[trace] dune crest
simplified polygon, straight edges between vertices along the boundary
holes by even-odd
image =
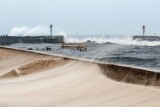
[[[34,73],[44,71],[48,69],[55,68],[60,66],[66,63],[67,61],[63,59],[64,60],[60,59],[56,59],[50,58],[51,59],[43,60],[39,60],[31,62],[25,65],[23,65],[8,72],[7,73],[0,76],[0,80],[2,78],[9,78],[18,77],[25,76],[25,75]]]

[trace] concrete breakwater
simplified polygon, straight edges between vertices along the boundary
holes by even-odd
[[[160,41],[160,36],[142,36],[136,35],[138,36],[133,36],[133,40],[146,41]]]
[[[0,45],[9,45],[15,43],[63,43],[64,41],[64,37],[60,35],[56,35],[58,36],[51,36],[53,37],[49,36],[22,36],[24,37],[20,36],[1,36],[0,39]]]

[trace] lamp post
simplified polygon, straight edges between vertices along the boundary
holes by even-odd
[[[145,25],[142,26],[143,32],[143,36],[145,36]]]
[[[51,23],[50,28],[50,35],[52,38],[52,27],[53,27]]]

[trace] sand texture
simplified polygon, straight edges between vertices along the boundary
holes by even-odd
[[[159,90],[160,82],[160,74],[151,71],[111,64],[96,63],[54,56],[42,54],[26,51],[17,50],[6,48],[1,47],[0,50],[0,107],[160,107],[160,88]]]

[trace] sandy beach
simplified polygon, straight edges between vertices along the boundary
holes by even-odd
[[[136,68],[132,68],[118,65],[110,64],[96,63],[85,61],[78,60],[67,58],[54,56],[31,52],[29,51],[24,51],[0,47],[0,107],[159,107],[160,103],[159,74],[151,71],[143,70]]]

